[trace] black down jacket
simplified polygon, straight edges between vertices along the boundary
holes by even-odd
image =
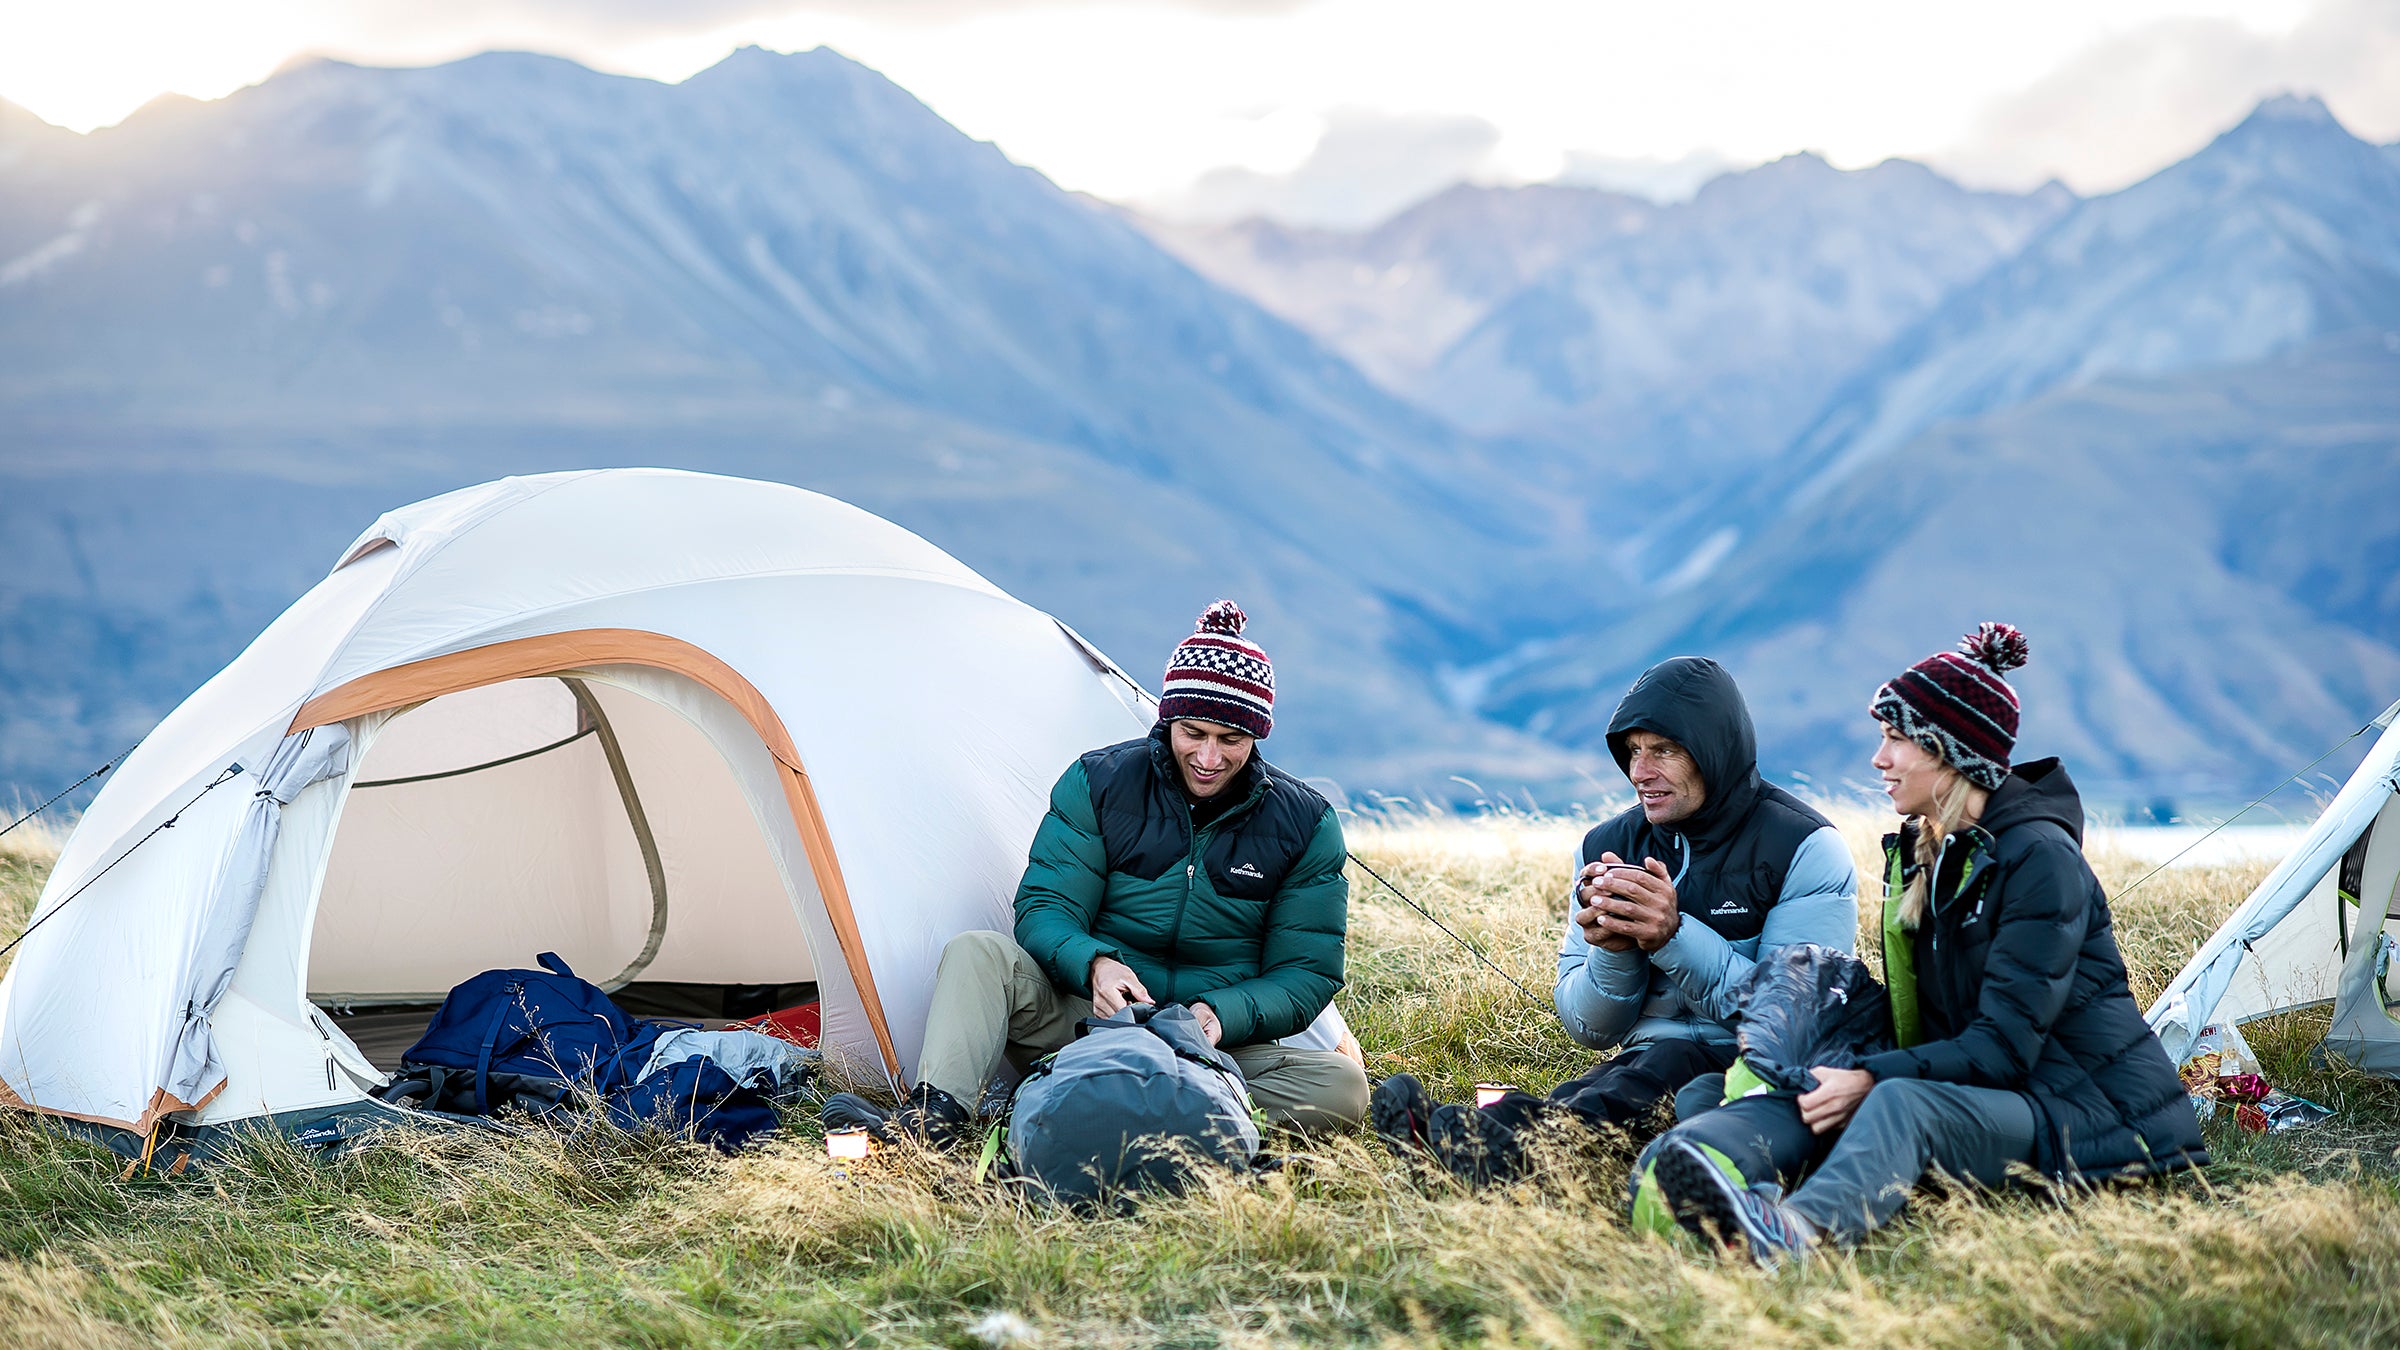
[[[2081,853],[2082,812],[2078,795],[2056,758],[2018,765],[1991,798],[1979,822],[1951,837],[1939,858],[1930,916],[1912,936],[1920,1036],[1900,1035],[1909,1046],[1869,1057],[1862,1065],[1879,1079],[1917,1078],[2020,1091],[2031,1099],[2039,1122],[2035,1164],[2052,1177],[2087,1180],[2130,1171],[2165,1171],[2207,1163],[2196,1117],[2175,1069],[2131,997],[2106,897]],[[1888,875],[1906,879],[1915,871],[1913,826],[1887,839]]]

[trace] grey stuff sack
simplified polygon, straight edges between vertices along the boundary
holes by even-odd
[[[1245,1083],[1231,1058],[1210,1044],[1192,1013],[1182,1005],[1135,1005],[1110,1018],[1088,1017],[1079,1024],[1076,1039],[1034,1067],[1016,1091],[1007,1130],[1008,1157],[1015,1174],[1064,1204],[1086,1205],[1144,1190],[1176,1192],[1205,1164],[1246,1170],[1259,1153],[1260,1136]]]

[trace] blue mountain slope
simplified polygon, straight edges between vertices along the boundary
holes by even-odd
[[[787,58],[749,49],[677,87],[600,75],[556,59],[504,54],[405,72],[316,62],[214,104],[168,99],[102,134],[41,138],[0,173],[0,672],[0,780],[34,785],[97,757],[213,670],[329,563],[331,551],[383,506],[504,473],[603,463],[661,463],[779,478],[849,497],[915,528],[1143,669],[1217,593],[1249,603],[1294,702],[1280,754],[1302,770],[1414,786],[1430,765],[1554,779],[1568,761],[1509,730],[1446,715],[1424,668],[1453,647],[1475,648],[1558,601],[1520,577],[1549,575],[1551,512],[1481,460],[1483,449],[1378,391],[1309,339],[1167,258],[1137,232],[957,132],[882,77],[825,50]],[[1416,727],[1407,736],[1362,737],[1365,723]]]
[[[1663,211],[1643,230],[1592,247],[1563,261],[1511,296],[1445,353],[1426,390],[1430,402],[1472,428],[1585,435],[1659,404],[1721,402],[1742,380],[1790,382],[1812,395],[1887,338],[1933,309],[1951,290],[2005,258],[2073,201],[2061,188],[2024,196],[1968,191],[1912,161],[1892,160],[1863,171],[1841,172],[1810,153],[1712,180],[1692,202]],[[1770,444],[1751,446],[1749,458],[1773,450]]]
[[[1646,541],[1644,571],[1665,576],[1696,552],[1721,558],[1732,542],[1753,536],[1942,421],[2008,408],[2046,392],[2116,375],[2162,375],[2256,361],[2330,335],[2400,329],[2400,165],[2388,151],[2352,137],[2315,98],[2272,98],[2198,154],[2122,192],[2085,202],[2013,258],[1952,297],[1853,376],[1767,473],[1744,491],[1681,514]]]
[[[1701,584],[1650,605],[1634,622],[1559,648],[1496,684],[1484,709],[1570,746],[1600,747],[1609,698],[1651,659],[1681,651],[1723,658],[1749,690],[1767,764],[1829,785],[1870,780],[1865,702],[1877,683],[1986,618],[2018,622],[2032,637],[2033,660],[2015,680],[2026,699],[2025,754],[2063,753],[2096,801],[2124,805],[2158,794],[2219,804],[2270,787],[2400,694],[2400,520],[2384,506],[2400,496],[2400,345],[2379,335],[2327,340],[2260,363],[2175,376],[2107,378],[2042,396],[2010,411],[1941,424],[1782,518]]]
[[[1390,389],[1480,433],[1510,438],[1515,469],[1587,508],[1592,529],[1615,529],[1627,500],[1705,500],[1775,456],[1818,410],[1834,383],[2070,207],[2074,197],[2056,184],[2026,195],[1968,190],[1908,160],[1843,172],[1810,153],[1716,178],[1691,201],[1664,207],[1580,187],[1454,188],[1367,232],[1297,230],[1257,221],[1224,227],[1147,227],[1202,270],[1337,347]]]
[[[1483,709],[1574,747],[1599,745],[1598,705],[1647,661],[1678,651],[1717,653],[1762,687],[1756,711],[1769,762],[1824,778],[1860,778],[1858,709],[1874,683],[1978,620],[2011,618],[2033,635],[2037,660],[2026,672],[2029,752],[2065,751],[2096,790],[2131,798],[2157,791],[2222,801],[2271,785],[2400,693],[2400,530],[2382,504],[2400,500],[2400,169],[2389,150],[2358,142],[2311,99],[2275,99],[2193,158],[2114,196],[2088,201],[1876,357],[1756,483],[1670,517],[1647,538],[1646,571],[1680,580],[1621,626],[1548,645],[1492,683]]]

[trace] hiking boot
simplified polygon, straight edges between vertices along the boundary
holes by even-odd
[[[1428,1146],[1435,1159],[1454,1176],[1472,1186],[1479,1187],[1512,1180],[1525,1170],[1525,1149],[1516,1129],[1506,1122],[1469,1103],[1457,1103],[1434,1106],[1428,1122]]]
[[[986,1085],[976,1104],[974,1115],[977,1120],[1003,1120],[1011,1113],[1016,1089],[1021,1083],[1006,1081],[1001,1078],[995,1078]]]
[[[1412,1152],[1429,1150],[1431,1117],[1435,1105],[1416,1078],[1406,1073],[1396,1073],[1384,1079],[1371,1095],[1369,1113],[1374,1131],[1395,1156],[1408,1157]]]
[[[1768,1183],[1740,1186],[1697,1146],[1687,1140],[1669,1139],[1657,1150],[1656,1175],[1661,1192],[1681,1225],[1704,1238],[1712,1227],[1718,1241],[1730,1244],[1737,1237],[1744,1242],[1752,1259],[1763,1268],[1773,1269],[1786,1259],[1807,1259],[1817,1235],[1814,1225],[1784,1202],[1780,1188]]]
[[[890,1141],[889,1121],[891,1113],[854,1093],[842,1092],[827,1097],[819,1107],[820,1122],[828,1135],[862,1130],[881,1143]]]
[[[974,1119],[965,1107],[941,1089],[922,1082],[888,1112],[854,1093],[840,1093],[827,1098],[820,1110],[820,1120],[828,1132],[862,1129],[879,1142],[892,1146],[906,1140],[938,1152],[952,1152],[968,1140]]]
[[[892,1126],[938,1151],[953,1151],[968,1141],[973,1132],[974,1114],[964,1105],[944,1091],[928,1083],[920,1083],[892,1114]]]

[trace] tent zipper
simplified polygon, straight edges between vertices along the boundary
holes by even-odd
[[[332,1044],[332,1037],[323,1022],[321,1013],[312,1007],[311,1025],[318,1030],[326,1050],[325,1066],[327,1091],[336,1089],[336,1057]]]

